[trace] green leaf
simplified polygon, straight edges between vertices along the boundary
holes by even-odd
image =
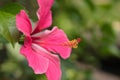
[[[94,4],[93,4],[92,0],[85,0],[85,1],[91,10],[94,10],[95,8]]]
[[[15,3],[11,3],[4,6],[5,7],[0,8],[0,10],[6,12],[7,13],[11,13],[9,14],[15,15],[22,9],[24,9],[24,7],[19,4]]]
[[[23,7],[15,3],[10,3],[12,4],[9,4],[0,9],[0,41],[5,42],[10,42],[14,47],[15,42],[17,42],[20,36],[20,34],[18,30],[16,29],[15,18],[16,14],[19,13],[20,10],[25,8],[23,8]],[[5,40],[7,41],[4,41]]]
[[[4,43],[8,43],[8,42],[5,38],[4,39],[2,35],[0,35],[0,44],[1,42]]]

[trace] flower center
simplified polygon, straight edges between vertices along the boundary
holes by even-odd
[[[80,43],[80,38],[76,38],[78,39],[74,39],[70,41],[66,42],[61,45],[66,46],[68,46],[72,48],[77,48],[78,46],[79,41]]]

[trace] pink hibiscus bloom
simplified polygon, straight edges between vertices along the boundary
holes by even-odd
[[[55,27],[51,30],[44,30],[44,29],[49,27],[52,23],[52,17],[51,12],[50,10],[53,3],[53,0],[38,0],[39,7],[40,7],[37,13],[38,17],[39,20],[37,22],[34,29],[32,29],[32,25],[29,18],[25,12],[24,10],[21,10],[19,14],[16,15],[16,21],[17,29],[25,35],[24,45],[22,47],[20,51],[22,55],[24,55],[27,59],[30,67],[32,67],[32,68],[36,74],[41,74],[45,73],[48,79],[49,80],[60,80],[61,76],[60,62],[59,58],[57,54],[58,54],[63,58],[65,59],[69,57],[70,56],[71,48],[71,47],[76,48],[79,41],[80,41],[79,39],[77,40],[75,39],[71,41],[69,41],[66,35],[62,30]],[[53,53],[55,54],[52,54]]]

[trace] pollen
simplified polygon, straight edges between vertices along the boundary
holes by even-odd
[[[80,38],[76,38],[78,39],[74,39],[70,41],[63,43],[63,46],[68,46],[72,48],[77,48],[78,46],[79,41],[80,43]]]

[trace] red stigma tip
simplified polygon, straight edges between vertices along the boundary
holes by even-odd
[[[81,40],[80,38],[77,38],[77,39],[78,44]]]

